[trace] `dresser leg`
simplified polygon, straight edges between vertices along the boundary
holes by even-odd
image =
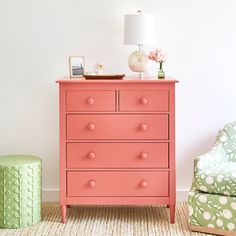
[[[61,205],[61,223],[66,223],[66,209],[67,209],[66,205]]]
[[[175,205],[169,205],[170,213],[170,223],[173,224],[175,220]]]

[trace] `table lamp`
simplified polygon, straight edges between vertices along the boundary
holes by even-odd
[[[142,77],[142,72],[143,72],[147,71],[148,63],[148,58],[147,54],[143,51],[143,45],[155,45],[156,43],[156,19],[155,15],[151,14],[145,14],[140,11],[139,11],[135,14],[131,14],[125,15],[124,22],[124,44],[129,45],[136,45],[138,46],[138,50],[131,53],[131,54],[128,59],[128,64],[130,69],[134,72],[139,72],[139,76],[141,80]]]

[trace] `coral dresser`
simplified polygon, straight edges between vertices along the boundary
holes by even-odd
[[[174,222],[176,196],[175,175],[175,80],[168,79],[164,80],[140,80],[136,79],[112,80],[102,80],[66,79],[58,81],[60,90],[60,193],[61,215],[62,222],[66,222],[66,208],[71,205],[89,205],[94,204],[121,205],[155,205],[164,204],[170,208],[170,222]]]

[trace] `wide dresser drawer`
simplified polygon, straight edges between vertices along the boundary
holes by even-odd
[[[67,115],[67,139],[137,139],[161,139],[165,140],[168,139],[168,114],[159,114],[157,115]]]
[[[66,110],[69,112],[80,112],[111,111],[115,111],[115,91],[111,91],[107,90],[103,91],[90,90],[86,91],[74,90],[68,90],[66,94]]]
[[[67,174],[67,196],[73,197],[74,196],[138,196],[168,196],[169,192],[168,177],[168,171],[104,171],[68,171]]]
[[[169,160],[168,155],[168,143],[159,143],[155,142],[147,143],[103,143],[86,142],[82,143],[67,143],[67,168],[168,168],[168,164]]]
[[[163,91],[148,91],[142,90],[140,91],[120,91],[119,94],[119,110],[122,111],[134,111],[153,112],[168,112],[169,110],[169,92],[165,90]]]

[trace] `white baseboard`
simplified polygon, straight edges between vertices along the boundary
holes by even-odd
[[[59,189],[43,189],[42,198],[43,202],[59,202]],[[187,201],[188,194],[189,190],[183,189],[177,189],[177,202],[183,202]]]
[[[43,189],[42,192],[42,201],[45,202],[59,202],[59,189]]]
[[[188,198],[189,189],[177,189],[176,194],[176,198],[177,202],[186,202]]]

